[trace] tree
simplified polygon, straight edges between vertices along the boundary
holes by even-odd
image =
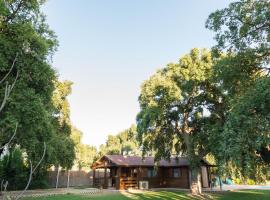
[[[8,106],[3,109],[0,124],[2,130],[0,140],[3,145],[11,136],[16,124],[18,124],[17,134],[13,141],[13,144],[20,144],[22,148],[26,148],[30,159],[34,162],[38,161],[42,152],[42,148],[37,148],[44,145],[42,143],[50,138],[52,128],[50,124],[51,120],[51,96],[54,89],[52,80],[56,79],[55,71],[51,67],[48,62],[48,56],[52,55],[57,43],[54,35],[44,22],[39,9],[40,4],[39,1],[6,1],[0,0],[0,28],[0,56],[1,76],[4,76],[8,71],[16,55],[18,55],[16,64],[6,81],[11,82],[14,80],[17,72],[20,74],[12,93],[7,101]],[[1,99],[4,94],[3,86],[0,91]]]
[[[269,168],[270,146],[269,134],[270,130],[268,125],[269,123],[268,109],[267,105],[269,92],[269,69],[270,45],[269,41],[270,33],[270,2],[265,0],[258,1],[254,0],[241,0],[230,4],[227,8],[212,13],[209,17],[205,26],[216,33],[217,45],[213,48],[213,52],[220,54],[227,54],[226,58],[220,60],[214,67],[214,80],[218,85],[223,94],[223,119],[213,132],[213,140],[221,141],[213,150],[216,158],[220,166],[226,166],[225,163],[235,166],[242,181],[250,177],[260,182],[266,179],[266,173]]]
[[[211,124],[212,119],[215,117],[211,115],[212,104],[210,100],[215,101],[215,87],[211,85],[210,79],[212,74],[212,68],[214,61],[209,51],[204,50],[192,49],[189,54],[182,57],[178,64],[169,64],[164,68],[158,71],[148,80],[143,83],[139,100],[141,110],[137,117],[137,124],[138,138],[143,148],[143,153],[154,150],[155,152],[155,160],[160,160],[161,158],[170,159],[172,152],[176,152],[178,156],[181,155],[187,155],[190,162],[192,183],[191,189],[193,193],[201,193],[200,174],[199,172],[202,159],[206,156],[209,151],[209,144],[208,140],[209,136],[208,128]]]
[[[122,155],[140,155],[141,153],[138,142],[137,141],[137,134],[136,127],[137,126],[133,125],[131,127],[120,132],[116,135],[108,135],[108,137],[105,145],[103,144],[101,145],[99,149],[99,153],[98,157],[102,157],[102,156],[107,154],[112,155],[116,154],[117,155],[121,154]]]
[[[257,63],[266,64],[269,62],[269,52],[270,22],[270,2],[267,0],[241,0],[229,4],[228,8],[225,8],[212,13],[210,15],[206,23],[206,28],[212,30],[216,33],[215,37],[217,44],[214,48],[218,50],[225,50],[230,52],[245,53],[252,57],[252,59],[261,61]],[[255,68],[261,66],[257,65]]]
[[[57,166],[59,165],[65,168],[71,168],[73,164],[73,160],[75,159],[74,143],[71,137],[71,131],[70,112],[70,108],[69,103],[67,99],[68,95],[70,95],[72,91],[71,87],[73,83],[69,81],[65,81],[61,82],[57,80],[54,81],[55,89],[53,92],[52,100],[54,107],[53,114],[52,112],[53,120],[53,125],[55,133],[53,140],[51,140],[50,144],[54,149],[52,155],[51,153],[51,158],[54,158],[53,163]]]
[[[80,169],[84,168],[89,169],[94,161],[97,155],[97,151],[96,147],[89,145],[83,144],[81,140],[82,140],[83,133],[81,131],[74,127],[72,127],[72,132],[71,137],[75,145],[75,154],[76,152],[75,165]]]
[[[53,99],[54,92],[62,89],[56,88],[61,84],[56,82],[58,78],[55,70],[52,68],[50,60],[59,44],[53,31],[49,29],[44,16],[40,10],[40,6],[45,2],[42,0],[31,0],[27,1],[21,0],[0,0],[0,78],[2,79],[8,72],[9,76],[4,81],[12,84],[17,77],[16,85],[6,102],[7,106],[5,106],[1,113],[0,128],[0,146],[5,145],[12,137],[16,127],[17,133],[10,143],[11,150],[18,144],[22,151],[27,154],[28,161],[32,161],[35,167],[43,154],[43,144],[46,143],[47,147],[46,155],[41,167],[44,170],[53,165],[59,164],[64,167],[70,167],[74,158],[74,147],[69,135],[70,135],[69,119],[65,117],[65,121],[60,121],[58,114],[64,113],[64,110],[56,105]],[[5,87],[0,87],[0,96],[1,100],[5,95]],[[16,57],[16,64],[9,74],[10,67],[15,59]],[[59,105],[66,102],[65,94],[60,97],[65,99]],[[35,176],[41,171],[37,170]]]
[[[12,183],[13,188],[17,189],[21,187],[24,182],[25,175],[24,164],[22,154],[19,148],[17,146],[14,150],[10,149],[10,145],[16,135],[17,131],[17,123],[13,134],[10,138],[8,142],[4,143],[4,145],[0,146],[0,153],[6,153],[4,157],[0,157],[0,167],[1,189],[0,194],[4,200],[6,198],[5,194],[3,195],[10,183]],[[17,200],[21,198],[24,193],[29,187],[34,173],[44,158],[46,151],[46,145],[44,142],[44,149],[43,154],[41,158],[34,167],[30,159],[29,161],[30,171],[28,176],[28,180],[23,190],[13,198]],[[5,87],[4,91],[5,91],[0,108],[0,112],[2,112],[11,93],[16,83],[18,76],[18,71],[17,76],[12,84],[10,84],[6,81]],[[10,69],[3,77],[0,81],[0,86],[8,78],[13,69],[16,62],[17,56],[14,59]],[[7,198],[14,199],[8,196]]]
[[[265,181],[266,172],[270,169],[267,166],[267,155],[261,155],[262,150],[269,150],[270,138],[269,108],[270,102],[270,92],[269,88],[270,84],[270,78],[267,77],[257,80],[255,86],[247,90],[245,94],[238,98],[238,101],[234,103],[234,105],[227,119],[223,132],[228,142],[226,144],[226,153],[231,157],[227,160],[233,160],[236,165],[242,170],[240,172],[244,179],[251,178],[259,182]]]
[[[124,155],[141,155],[141,153],[138,142],[137,141],[137,134],[136,125],[132,124],[130,128],[124,130],[117,134],[118,139],[119,138],[121,146],[121,154]]]

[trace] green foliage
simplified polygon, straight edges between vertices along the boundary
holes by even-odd
[[[234,184],[241,184],[241,179],[237,178],[235,179],[233,179]]]
[[[141,110],[137,117],[137,122],[138,138],[143,148],[144,153],[154,150],[156,160],[163,158],[170,159],[172,152],[174,152],[178,155],[187,155],[193,167],[196,168],[200,166],[200,161],[209,151],[209,143],[208,139],[210,134],[207,129],[211,124],[212,117],[210,112],[206,111],[211,109],[212,105],[211,101],[215,102],[215,87],[211,85],[210,79],[212,72],[213,60],[210,52],[205,50],[192,49],[189,54],[182,57],[177,64],[170,64],[165,68],[158,71],[148,80],[143,83],[139,100]]]
[[[0,180],[7,180],[9,184],[8,185],[8,189],[12,190],[23,189],[25,186],[27,182],[28,178],[28,171],[26,166],[24,162],[24,158],[21,150],[17,147],[10,152],[9,152],[0,159]]]
[[[235,176],[243,181],[247,180],[249,176],[257,182],[261,182],[266,180],[268,175],[270,160],[269,111],[269,70],[270,45],[269,41],[270,35],[270,2],[265,0],[260,1],[252,0],[242,0],[232,3],[226,8],[215,12],[210,15],[206,23],[206,27],[215,32],[216,36],[217,44],[213,49],[214,53],[227,55],[214,66],[213,81],[217,84],[223,99],[221,113],[221,118],[214,129],[212,127],[212,141],[217,141],[216,147],[213,146],[212,151],[218,161],[219,169],[225,173]]]
[[[6,143],[12,135],[16,124],[18,123],[17,133],[11,145],[12,149],[16,144],[27,153],[28,159],[31,159],[34,166],[39,160],[43,151],[43,143],[45,142],[47,146],[47,150],[45,158],[42,164],[42,169],[46,170],[50,166],[59,164],[64,167],[71,167],[75,156],[73,143],[70,137],[70,125],[68,105],[66,98],[71,91],[71,82],[57,82],[57,75],[55,70],[51,67],[50,60],[58,45],[54,32],[50,29],[46,23],[44,15],[40,12],[40,7],[44,1],[42,0],[31,0],[27,1],[15,0],[0,0],[0,77],[2,78],[9,70],[16,55],[18,55],[14,68],[7,80],[9,83],[13,82],[18,71],[19,77],[8,101],[1,115],[0,126],[1,130],[0,137],[0,146]],[[3,99],[5,89],[3,84],[0,89],[0,99]]]
[[[248,179],[247,182],[248,185],[255,185],[255,181],[251,179]]]
[[[73,142],[70,137],[70,132],[69,105],[66,97],[71,93],[71,82],[66,81],[62,82],[58,81],[56,71],[52,68],[50,60],[58,45],[56,37],[46,24],[44,15],[40,11],[40,7],[44,1],[40,0],[31,0],[27,1],[15,0],[0,0],[0,78],[4,77],[9,70],[17,54],[17,59],[14,68],[6,80],[9,83],[13,82],[18,72],[18,79],[4,109],[1,113],[0,126],[1,131],[0,136],[0,146],[6,143],[14,133],[15,124],[19,124],[15,137],[11,142],[9,150],[11,153],[3,157],[1,168],[1,180],[7,180],[9,183],[9,189],[21,189],[25,187],[29,176],[29,163],[31,159],[34,167],[40,159],[43,152],[43,144],[45,141],[47,149],[45,157],[40,166],[35,173],[30,187],[33,188],[48,187],[45,178],[47,169],[53,165],[61,165],[62,167],[71,168],[75,155]],[[5,84],[1,84],[0,91],[0,99],[3,99],[5,91]],[[19,146],[22,151],[24,156],[14,147]]]
[[[48,174],[46,173],[49,173],[45,170],[41,169],[39,170],[33,175],[33,179],[30,184],[29,189],[46,189],[50,187],[47,181]]]
[[[216,33],[215,38],[217,40],[217,44],[216,48],[222,50],[226,49],[232,52],[244,52],[252,54],[262,58],[266,61],[270,60],[269,59],[269,44],[268,46],[270,35],[270,26],[269,22],[270,18],[270,2],[267,0],[240,0],[230,4],[227,8],[222,9],[212,13],[209,17],[206,23],[206,27]]]
[[[105,145],[101,145],[99,149],[98,157],[97,158],[107,154],[112,155],[116,154],[127,155],[139,155],[141,154],[139,146],[137,140],[136,141],[137,135],[136,126],[132,125],[130,128],[122,131],[116,135],[109,135],[108,137]]]
[[[54,110],[52,114],[53,118],[53,124],[55,132],[54,138],[50,142],[50,144],[53,148],[52,153],[50,157],[54,159],[53,161],[56,166],[59,165],[70,169],[72,167],[75,156],[74,143],[71,137],[71,129],[70,114],[69,103],[66,97],[71,94],[72,90],[71,87],[73,83],[69,81],[65,81],[61,82],[56,80],[54,82],[55,90],[53,91],[52,100]]]
[[[81,131],[74,127],[72,127],[72,132],[71,137],[75,145],[75,151],[76,155],[75,162],[74,164],[80,169],[89,169],[94,161],[97,155],[97,151],[96,147],[88,145],[82,143],[81,139],[82,139],[83,134]]]
[[[270,130],[269,123],[270,125],[269,111],[270,81],[269,77],[257,79],[253,87],[249,88],[245,93],[232,101],[230,113],[227,116],[222,133],[221,138],[222,141],[227,141],[224,143],[220,144],[220,148],[216,149],[221,152],[216,152],[216,157],[221,160],[231,161],[233,163],[238,167],[243,178],[251,177],[258,181],[262,181],[267,179],[262,177],[269,169],[267,158],[267,152],[263,155],[262,150],[269,148],[270,140],[269,132]],[[221,151],[222,148],[226,151]]]

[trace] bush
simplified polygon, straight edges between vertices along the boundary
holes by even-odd
[[[27,169],[24,163],[24,162],[21,150],[17,147],[12,150],[12,151],[7,153],[0,161],[0,169],[1,173],[0,175],[0,179],[8,181],[8,189],[10,190],[14,190],[23,189],[27,183],[28,175]]]
[[[247,182],[248,185],[255,185],[255,181],[251,179],[248,179]]]
[[[47,170],[41,169],[40,169],[33,175],[33,179],[30,185],[30,189],[45,189],[49,188],[49,185],[46,178],[47,176]]]
[[[47,189],[49,188],[49,184],[48,183],[45,179],[41,178],[39,179],[33,179],[32,183],[31,181],[30,189]]]
[[[23,153],[19,147],[15,147],[11,152],[9,152],[0,159],[0,180],[3,180],[8,181],[8,190],[19,190],[24,189],[28,181],[29,177],[30,170],[25,164],[26,159],[23,157]],[[41,171],[43,170],[38,169],[37,172],[33,176],[30,186],[31,189],[42,188],[47,188],[49,187],[47,182],[46,181],[46,170]]]
[[[234,180],[233,178],[233,183],[236,184],[241,184],[242,183],[241,179],[237,178],[235,178]]]

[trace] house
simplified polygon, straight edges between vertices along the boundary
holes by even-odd
[[[97,161],[92,165],[93,173],[93,183],[100,186],[104,188],[113,187],[116,189],[139,188],[190,188],[190,174],[189,163],[187,158],[181,157],[177,159],[173,158],[170,161],[162,160],[155,164],[154,157],[146,157],[143,159],[139,156],[108,155],[105,155]],[[210,187],[209,183],[210,177],[210,168],[211,166],[207,161],[203,160],[201,162],[202,165],[201,169],[202,187]],[[95,177],[95,171],[100,169],[104,171],[104,177]]]

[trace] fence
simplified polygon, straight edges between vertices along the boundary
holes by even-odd
[[[61,188],[68,187],[69,184],[69,187],[88,186],[93,186],[93,171],[86,171],[80,170],[82,171],[60,171],[59,174],[58,183],[58,187]],[[49,171],[48,174],[47,181],[50,187],[54,188],[56,187],[57,179],[57,171]],[[96,171],[96,177],[97,177],[101,178],[104,177],[104,172],[102,171]]]

